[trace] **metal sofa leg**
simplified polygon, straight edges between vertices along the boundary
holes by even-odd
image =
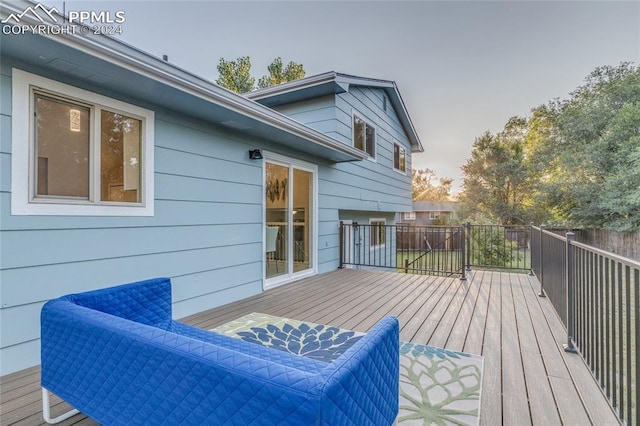
[[[43,417],[46,423],[55,424],[65,420],[79,413],[79,410],[73,409],[57,417],[52,419],[50,415],[50,406],[49,391],[43,387],[42,390]]]

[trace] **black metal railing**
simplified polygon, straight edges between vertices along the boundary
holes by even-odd
[[[446,276],[460,276],[464,279],[465,273],[464,266],[465,262],[464,237],[464,228],[460,226],[456,227],[440,226],[397,226],[396,231],[398,266],[406,273],[424,274]]]
[[[639,395],[636,389],[640,379],[638,343],[640,339],[640,262],[613,254],[575,241],[573,233],[569,232],[563,237],[543,229],[533,227],[532,252],[532,268],[542,285],[542,290],[552,302],[567,329],[567,350],[576,350],[581,354],[621,419],[627,424],[640,424],[638,409],[640,405]]]
[[[530,247],[531,233],[531,226],[474,225],[469,224],[458,226],[425,226],[362,224],[340,222],[340,266],[357,266],[395,269],[399,272],[448,276],[459,276],[464,279],[467,270],[472,268],[483,269],[501,269],[529,271],[531,267]]]
[[[565,327],[568,325],[567,314],[566,255],[566,238],[552,232],[546,231],[542,228],[532,227],[532,235],[531,256],[532,270],[542,285],[541,296],[548,296]]]
[[[363,266],[371,268],[397,268],[398,262],[396,251],[396,225],[368,224],[359,224],[355,222],[348,224],[340,222],[340,267],[349,266]]]
[[[467,268],[486,269],[516,270],[529,271],[531,267],[530,255],[531,225],[477,225],[466,223],[466,250]]]

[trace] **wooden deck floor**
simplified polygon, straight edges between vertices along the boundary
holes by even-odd
[[[549,301],[537,296],[539,285],[536,279],[527,275],[484,271],[473,271],[465,283],[457,279],[346,269],[309,278],[268,291],[256,296],[185,318],[186,322],[209,329],[251,312],[259,312],[364,331],[385,315],[397,315],[401,325],[401,339],[484,355],[484,364],[481,415],[481,425],[619,425],[618,421],[579,355],[566,354],[561,347],[566,338],[565,332]],[[35,367],[3,377],[0,382],[0,425],[42,425],[39,367]],[[96,424],[80,414],[60,424]],[[55,416],[65,409],[65,404],[57,402],[51,414]]]

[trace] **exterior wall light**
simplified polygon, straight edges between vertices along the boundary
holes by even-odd
[[[259,160],[263,159],[263,157],[260,149],[256,149],[252,150],[249,150],[249,158],[252,160]]]

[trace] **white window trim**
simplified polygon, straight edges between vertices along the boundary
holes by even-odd
[[[386,226],[386,218],[369,218],[369,222],[370,228],[369,237],[370,241],[369,242],[369,246],[370,250],[375,250],[386,247],[386,227],[385,230],[385,241],[380,244],[375,245],[371,245],[371,231],[373,223],[374,222],[383,222],[382,226]]]
[[[415,220],[416,214],[415,216],[415,211],[410,211],[412,212],[405,212],[403,218],[405,220]]]
[[[12,164],[11,215],[58,215],[81,216],[154,216],[154,112],[104,96],[14,68],[12,72]],[[32,87],[35,87],[73,101],[94,104],[142,119],[142,168],[141,185],[143,198],[141,203],[133,205],[117,204],[105,204],[94,202],[67,200],[33,200],[31,195],[35,184],[34,180],[33,159],[34,145],[33,134]]]
[[[378,132],[376,126],[372,124],[369,120],[365,119],[364,116],[355,110],[352,110],[351,123],[351,128],[352,132],[351,139],[351,143],[353,147],[359,150],[359,148],[355,147],[355,131],[354,120],[356,116],[360,119],[366,123],[366,125],[374,129],[374,142],[373,140],[374,148],[374,155],[372,156],[367,153],[366,150],[362,150],[361,151],[368,155],[367,159],[373,162],[377,162],[378,146]],[[366,139],[365,141],[365,149],[366,149]]]
[[[398,173],[406,176],[407,174],[407,149],[401,144],[394,140],[393,142],[394,148],[394,157],[392,163],[393,170]],[[400,169],[395,167],[395,146],[397,146],[401,149],[404,150],[405,156],[405,170],[403,171]]]

